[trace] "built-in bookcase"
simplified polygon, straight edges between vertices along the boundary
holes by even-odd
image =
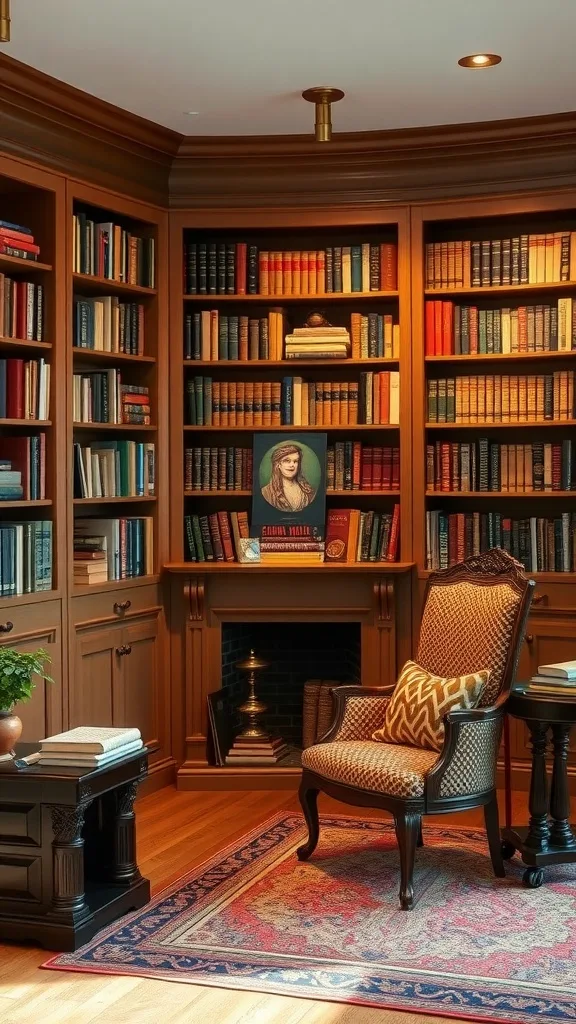
[[[491,546],[504,546],[538,578],[563,581],[576,579],[576,434],[576,199],[575,195],[452,203],[412,211],[414,506],[414,553],[421,575]]]
[[[156,210],[82,186],[69,188],[68,375],[68,408],[71,442],[70,513],[70,585],[74,594],[91,593],[150,582],[157,578],[164,557],[167,481],[164,422],[167,400],[165,381],[167,355],[165,303],[167,270],[163,247],[163,218]],[[117,553],[115,568],[108,561],[108,580],[93,583],[74,575],[72,555],[74,539],[82,533],[89,537],[104,536]]]
[[[390,210],[382,215],[315,213],[273,219],[261,211],[228,217],[224,225],[219,215],[175,214],[171,220],[171,264],[182,267],[182,291],[171,298],[171,379],[174,383],[171,405],[172,496],[171,550],[174,561],[189,559],[183,517],[228,511],[251,514],[251,487],[245,464],[256,431],[326,431],[329,449],[350,458],[353,448],[377,449],[377,460],[394,449],[400,452],[394,487],[377,472],[375,489],[349,489],[335,478],[327,494],[327,509],[346,507],[391,514],[396,503],[401,508],[399,562],[411,559],[410,499],[411,489],[409,262],[406,213]],[[350,358],[292,360],[285,357],[284,337],[314,312],[321,312],[332,326],[347,326],[353,338]],[[218,457],[214,454],[212,470],[198,477],[199,449],[241,450],[233,487],[231,463],[226,489],[224,472],[216,469]],[[374,401],[374,380],[381,373],[376,386],[383,390],[399,379],[399,416],[389,415],[387,401],[383,396],[382,407],[366,410],[365,395],[369,389]],[[297,387],[303,402],[288,413],[286,378],[303,380]],[[202,413],[191,412],[191,396],[202,394]],[[234,562],[223,568],[239,568]]]

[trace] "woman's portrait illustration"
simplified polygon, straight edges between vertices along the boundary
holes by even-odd
[[[263,529],[278,527],[288,530],[306,528],[323,529],[325,520],[325,478],[327,435],[323,433],[299,433],[284,435],[279,432],[254,433],[253,462],[252,527],[256,536],[260,536]]]
[[[269,482],[261,488],[262,495],[267,502],[280,512],[299,512],[306,508],[314,499],[316,495],[316,490],[306,478],[302,465],[302,450],[299,445],[292,443],[287,443],[277,447],[271,454],[271,473]]]

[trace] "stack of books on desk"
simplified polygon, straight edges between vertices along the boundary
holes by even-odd
[[[576,660],[572,661],[539,666],[537,674],[531,678],[528,688],[529,692],[542,695],[556,695],[576,697]]]
[[[137,728],[78,727],[69,731],[46,738],[41,741],[40,753],[37,763],[48,766],[71,767],[79,767],[91,770],[109,765],[135,753],[144,748],[140,732]]]

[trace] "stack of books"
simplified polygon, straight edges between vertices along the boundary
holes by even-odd
[[[320,563],[324,561],[324,530],[317,527],[309,526],[295,526],[278,525],[261,527],[260,550],[261,562],[273,564],[301,564]]]
[[[21,472],[13,468],[12,462],[7,459],[0,459],[0,501],[8,501],[21,500],[23,497],[22,476]]]
[[[528,687],[529,692],[542,695],[576,696],[576,660],[565,662],[539,666],[537,674],[531,678]]]
[[[274,765],[288,753],[288,745],[279,737],[257,738],[244,738],[238,735],[225,759],[226,764],[239,766],[262,765]]]
[[[344,327],[322,326],[320,327],[307,327],[295,328],[291,334],[287,334],[285,340],[285,359],[345,359],[349,357],[351,345],[349,331]]]
[[[37,262],[40,250],[29,227],[6,221],[0,219],[0,254]]]
[[[100,584],[108,582],[108,575],[107,554],[105,550],[99,548],[95,545],[79,546],[82,540],[90,540],[90,538],[78,538],[75,542],[73,568],[73,581],[76,586],[84,586]]]
[[[51,736],[41,741],[38,763],[45,766],[78,767],[92,770],[106,766],[134,754],[143,748],[141,733],[137,728],[78,727],[69,731]]]

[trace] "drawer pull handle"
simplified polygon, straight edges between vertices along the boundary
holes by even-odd
[[[131,606],[131,602],[129,599],[121,602],[115,602],[113,607],[115,613],[119,615],[128,610]]]
[[[535,592],[532,599],[532,604],[537,604],[545,602],[547,599],[547,594],[545,593]]]
[[[115,649],[118,656],[123,656],[130,655],[132,650],[131,645],[123,645]]]
[[[525,636],[525,640],[528,645],[529,643],[529,645],[533,643],[534,638],[533,634],[526,634]]]
[[[13,623],[10,621],[8,621],[3,624],[0,624],[0,633],[7,633],[11,632],[13,628]]]

